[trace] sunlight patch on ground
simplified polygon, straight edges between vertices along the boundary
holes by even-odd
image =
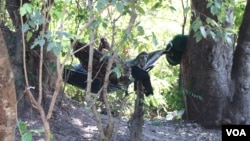
[[[75,110],[77,108],[73,105],[71,105],[71,108]]]
[[[38,123],[38,122],[34,120],[30,120],[32,121],[24,122],[29,126],[34,125]]]
[[[83,123],[82,123],[81,119],[76,118],[72,118],[72,123],[79,126],[83,126]]]
[[[85,127],[81,129],[84,133],[84,137],[86,138],[90,138],[94,137],[95,133],[99,132],[98,131],[97,127],[95,126],[88,126],[86,127]]]

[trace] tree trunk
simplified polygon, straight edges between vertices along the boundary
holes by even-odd
[[[142,128],[144,124],[144,117],[143,119],[144,113],[144,105],[143,107],[144,95],[143,90],[142,83],[143,82],[139,81],[137,83],[137,92],[136,90],[137,96],[135,101],[135,105],[134,112],[130,120],[129,121],[130,138],[131,141],[142,141]]]
[[[22,40],[22,33],[21,28],[22,30],[21,23],[19,13],[20,1],[11,0],[7,0],[9,1],[6,1],[6,9],[8,12],[12,21],[12,24],[15,29],[15,32],[11,31],[6,27],[4,27],[3,33],[9,54],[10,58],[11,65],[14,75],[15,80],[16,92],[17,99],[19,99],[18,106],[17,106],[19,110],[17,111],[23,111],[24,107],[25,108],[27,100],[25,101],[23,95],[24,97],[24,92],[23,94],[24,89],[24,85],[23,66],[23,59]],[[28,0],[24,0],[23,2],[27,1]]]
[[[194,38],[194,34],[195,33],[191,32],[188,41],[187,48],[183,56],[181,64],[182,81],[183,87],[186,93],[184,94],[186,101],[186,116],[189,120],[198,122],[205,126],[218,126],[223,119],[223,114],[225,105],[232,94],[230,89],[231,85],[230,73],[231,73],[233,47],[231,47],[221,39],[217,39],[216,41],[209,37],[206,38],[197,43]],[[210,14],[210,9],[206,8],[206,1],[202,2],[199,0],[192,0],[192,7],[196,14],[193,14],[192,23],[196,17],[195,16],[200,15],[201,20],[205,25],[205,17],[201,15],[205,15],[216,20],[216,18]],[[226,25],[231,27],[231,24]],[[196,98],[201,97],[202,99]]]
[[[17,110],[16,103],[17,105],[16,97],[14,80],[14,76],[11,67],[8,53],[1,29],[0,30],[0,114],[0,141],[13,141],[15,137],[15,133]]]
[[[238,124],[250,124],[250,71],[250,19],[249,21],[250,13],[250,1],[247,1],[247,3],[242,23],[238,34],[239,36],[236,49],[234,56],[232,72],[232,79],[234,82],[234,88],[235,88],[232,99],[228,106],[230,107],[228,113],[233,123]]]
[[[38,99],[39,88],[38,83],[39,85],[39,77],[40,47],[35,47],[34,49],[30,49],[30,47],[33,43],[35,39],[41,33],[42,27],[41,25],[37,31],[33,31],[31,39],[27,42],[28,41],[22,41],[21,20],[20,13],[19,15],[20,2],[15,0],[7,0],[6,3],[6,8],[10,16],[12,23],[15,28],[15,32],[4,32],[8,35],[5,38],[9,41],[15,40],[14,42],[10,42],[7,46],[9,50],[15,50],[11,55],[10,53],[12,67],[14,72],[17,89],[16,91],[18,99],[21,98],[18,104],[19,111],[25,111],[23,110],[31,106],[23,93],[24,89],[25,89],[24,85],[23,60],[23,51],[22,42],[26,42],[26,60],[28,76],[30,86],[35,87],[35,90],[32,90],[34,96]],[[42,82],[42,86],[43,108],[47,111],[51,100],[45,97],[49,95],[50,98],[54,90],[57,76],[55,68],[56,66],[56,57],[53,52],[46,52],[46,46],[44,46],[43,50],[43,55]],[[23,0],[23,3],[29,3],[29,0]],[[23,17],[24,22],[26,22],[25,16]],[[47,30],[48,26],[47,24],[45,30]],[[19,114],[22,115],[24,114]]]

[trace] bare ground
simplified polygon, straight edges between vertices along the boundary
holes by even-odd
[[[51,130],[53,137],[52,141],[98,141],[99,139],[98,130],[96,124],[95,119],[90,110],[85,108],[76,102],[71,100],[66,97],[62,97],[56,104],[50,124]],[[174,121],[168,121],[163,119],[153,120],[145,120],[143,130],[143,141],[221,141],[221,133],[220,129],[206,129],[195,123],[189,123],[182,120]],[[121,141],[129,141],[130,132],[128,128],[128,120],[119,120],[115,117],[115,132],[112,140]],[[24,121],[28,124],[28,129],[42,129],[42,123],[40,118],[38,114],[33,108],[29,110],[24,112],[18,119]],[[33,141],[44,141],[44,134],[33,133]],[[101,115],[102,121],[105,126],[108,120],[106,115]],[[21,141],[19,132],[17,128],[16,133],[16,141]]]

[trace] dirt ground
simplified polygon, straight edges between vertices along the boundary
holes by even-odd
[[[50,124],[51,130],[53,137],[52,141],[99,141],[98,131],[94,117],[89,109],[85,108],[76,102],[73,101],[64,96],[56,104]],[[143,130],[143,141],[221,141],[221,133],[220,129],[204,129],[199,125],[195,123],[189,123],[181,120],[175,121],[170,121],[163,119],[153,120],[149,120],[145,119]],[[114,120],[115,124],[115,132],[112,140],[121,141],[129,141],[130,132],[128,128],[128,120],[119,120],[115,118]],[[38,114],[33,108],[29,110],[24,112],[18,119],[27,123],[29,130],[42,128],[42,123],[40,118]],[[33,141],[44,141],[44,134],[33,133]],[[105,126],[108,120],[106,115],[101,115],[102,121]],[[21,141],[19,132],[17,128],[16,133],[16,141]]]

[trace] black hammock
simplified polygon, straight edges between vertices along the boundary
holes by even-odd
[[[119,90],[126,91],[129,85],[130,84],[139,80],[141,80],[143,84],[144,88],[144,93],[147,95],[153,94],[153,91],[150,80],[150,77],[148,73],[154,66],[154,64],[161,56],[165,54],[168,61],[171,65],[176,65],[180,63],[181,57],[184,50],[186,46],[187,36],[181,35],[176,35],[173,39],[164,49],[151,52],[147,53],[146,52],[142,52],[135,58],[127,61],[123,61],[118,58],[117,57],[115,61],[112,66],[112,69],[116,67],[119,63],[122,67],[122,75],[118,78],[114,71],[111,73],[109,79],[108,92],[119,91]],[[89,54],[89,48],[90,48],[88,44],[77,41],[73,48],[74,48],[74,51],[78,50],[81,48],[83,48],[74,55],[79,59],[80,63],[75,65],[72,67],[65,67],[64,71],[63,78],[65,82],[75,86],[82,89],[86,89],[87,85],[87,73]],[[94,49],[92,74],[93,78],[91,90],[92,93],[96,93],[102,88],[106,71],[106,65],[107,67],[109,57],[104,55],[102,52],[102,49],[110,49],[109,45],[105,39],[101,37],[99,49]],[[143,66],[140,65],[143,64]],[[136,90],[136,84],[135,87]]]

